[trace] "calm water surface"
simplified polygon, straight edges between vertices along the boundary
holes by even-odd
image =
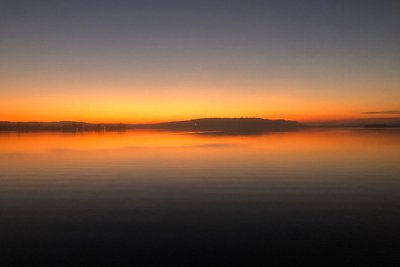
[[[338,262],[342,265],[370,266],[395,264],[400,237],[400,130],[386,130],[346,129],[342,130],[315,130],[247,136],[217,136],[188,133],[131,131],[118,133],[0,133],[0,245],[2,266],[16,266],[20,263],[59,266],[95,263],[99,266],[122,265],[152,266],[235,265],[245,266],[261,261],[265,263],[297,263],[323,256],[323,263]]]

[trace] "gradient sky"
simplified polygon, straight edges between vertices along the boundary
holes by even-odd
[[[39,120],[43,121],[66,120],[81,120],[93,122],[150,122],[203,117],[254,117],[294,119],[304,121],[361,117],[400,116],[400,1],[363,0],[325,1],[212,0],[182,1],[155,0],[71,1],[35,1],[1,0],[0,8],[0,120]]]

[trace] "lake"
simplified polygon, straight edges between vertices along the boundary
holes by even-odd
[[[396,248],[400,241],[400,129],[314,129],[253,135],[202,134],[186,132],[148,131],[61,133],[63,132],[0,133],[0,261],[2,266],[30,265],[73,266],[93,264],[100,266],[120,265],[141,266],[246,266],[261,262],[259,266],[315,261],[322,255],[321,265],[338,261],[340,265],[377,266],[388,265],[399,260]]]

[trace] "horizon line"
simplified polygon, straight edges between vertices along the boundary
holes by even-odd
[[[118,122],[114,121],[114,122],[82,120],[53,120],[49,121],[43,120],[20,120],[16,121],[8,120],[0,120],[0,123],[8,122],[9,123],[56,123],[67,122],[76,123],[99,124],[154,124],[174,122],[178,122],[195,120],[206,119],[258,119],[276,121],[290,121],[302,123],[324,123],[345,122],[349,122],[357,120],[393,120],[400,119],[400,116],[392,117],[358,117],[338,119],[314,120],[297,120],[281,118],[276,119],[272,119],[261,117],[255,117],[251,116],[247,117],[202,117],[186,119],[168,120],[155,121],[141,122],[126,122],[120,121]]]

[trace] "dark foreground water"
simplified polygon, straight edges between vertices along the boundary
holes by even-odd
[[[284,264],[299,265],[313,261],[323,266],[335,263],[341,266],[396,266],[400,260],[398,248],[400,244],[400,130],[319,130],[246,136],[201,135],[182,133],[132,131],[121,133],[0,133],[0,266],[59,266],[63,265],[86,266],[93,263],[97,266],[128,265],[133,266],[246,266],[255,265],[262,266]]]

